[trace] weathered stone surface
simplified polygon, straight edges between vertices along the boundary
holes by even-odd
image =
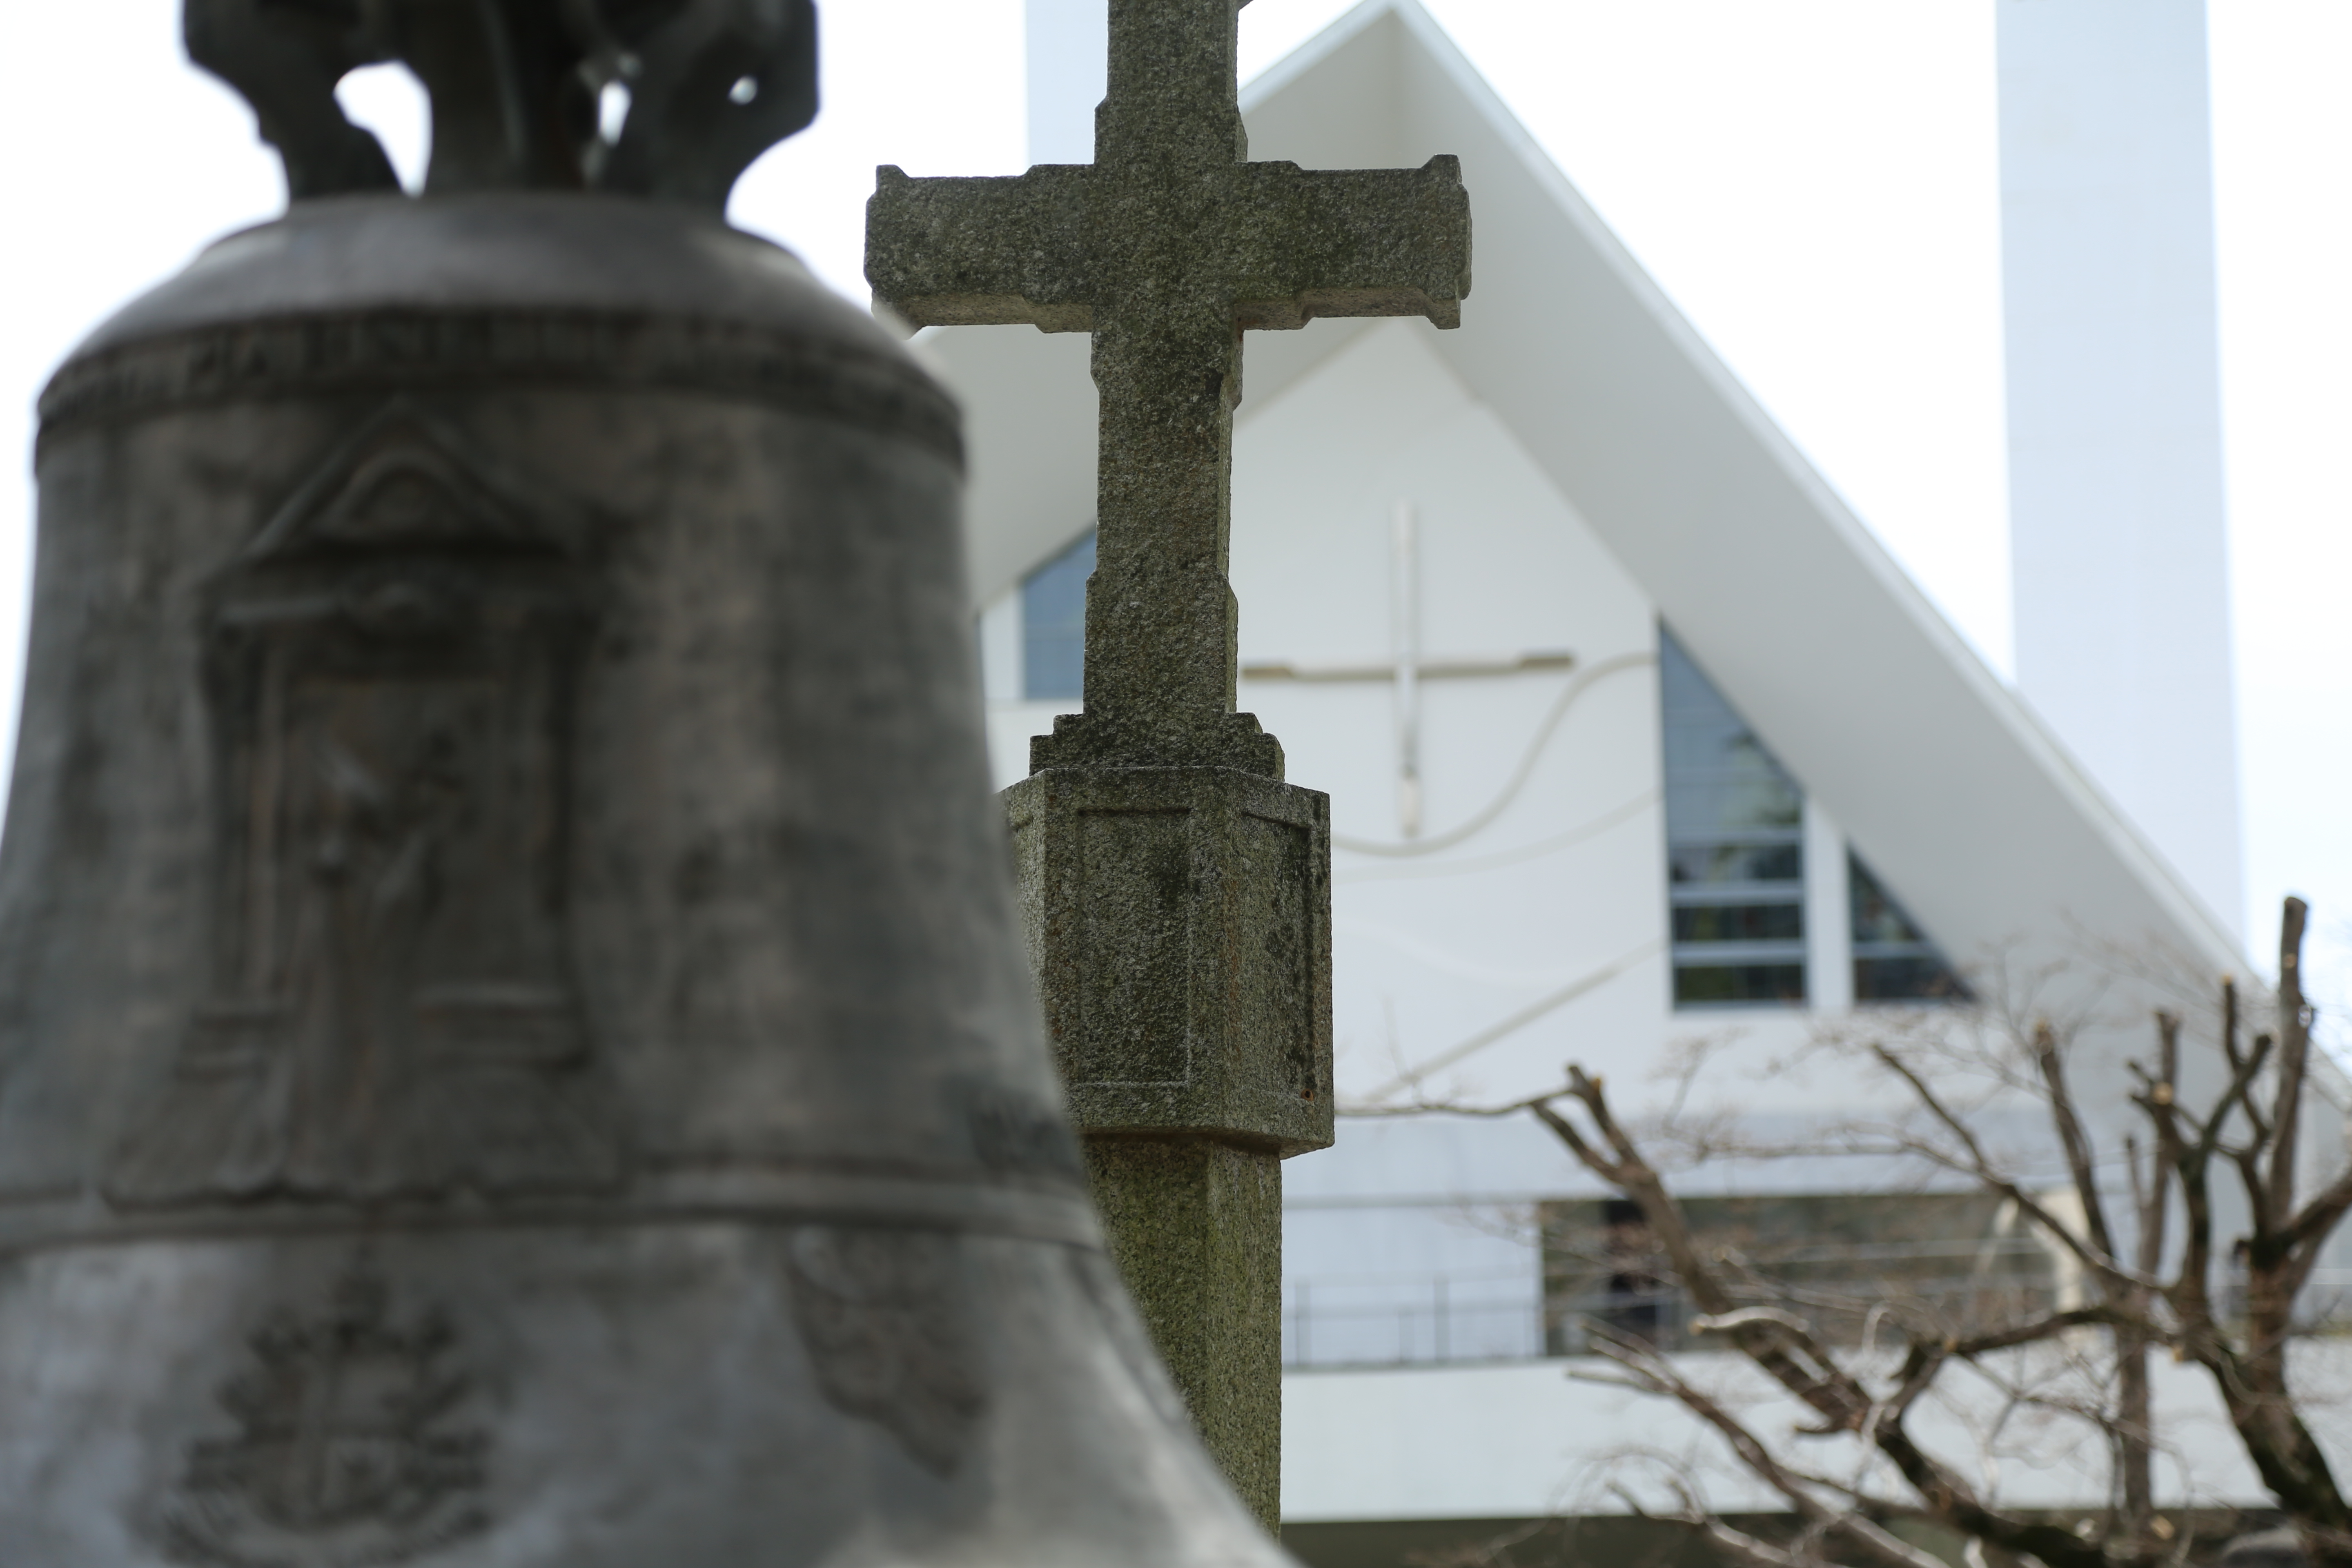
[[[1470,285],[1470,213],[1456,159],[1441,155],[1419,170],[1321,172],[1248,160],[1234,79],[1238,0],[1110,0],[1108,93],[1097,112],[1095,164],[1038,166],[1015,178],[916,180],[885,166],[868,207],[867,276],[877,296],[916,324],[1019,323],[1093,334],[1092,372],[1100,394],[1097,569],[1088,582],[1083,708],[1032,743],[1033,777],[1006,794],[1020,847],[1020,895],[1055,1047],[1124,1277],[1154,1327],[1215,1322],[1217,1333],[1160,1342],[1210,1447],[1270,1529],[1278,1525],[1279,1311],[1255,1298],[1222,1300],[1241,1280],[1279,1278],[1278,1173],[1264,1151],[1292,1154],[1330,1143],[1328,807],[1320,795],[1284,791],[1281,746],[1235,707],[1237,608],[1227,580],[1233,410],[1240,396],[1244,330],[1298,328],[1316,315],[1419,315],[1453,328]],[[1221,1235],[1234,1210],[1164,1173],[1262,1167],[1270,1209]],[[1200,1268],[1204,1247],[1235,1268]]]
[[[1026,937],[1072,1117],[1089,1136],[1202,1137],[1284,1155],[1328,1146],[1332,1136],[1328,795],[1234,770],[1218,768],[1092,770],[1050,768],[1005,791]]]
[[[1090,1136],[1085,1140],[1087,1168],[1116,1264],[1166,1365],[1185,1394],[1202,1438],[1237,1490],[1270,1530],[1279,1529],[1281,1405],[1281,1179],[1278,1155],[1206,1140]]]

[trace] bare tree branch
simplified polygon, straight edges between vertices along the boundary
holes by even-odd
[[[1822,1418],[1818,1433],[1851,1432],[1863,1436],[1923,1500],[1925,1513],[1964,1535],[1981,1537],[2008,1552],[2038,1557],[2047,1568],[2112,1568],[2103,1549],[2054,1524],[2018,1518],[1984,1501],[1952,1469],[1916,1445],[1899,1418],[1840,1364],[1829,1347],[1794,1313],[1740,1314],[1727,1334],[1750,1360]],[[1600,1141],[1587,1138],[1548,1103],[1536,1111],[1555,1132],[1570,1128],[1562,1141],[1587,1167],[1636,1203],[1684,1287],[1706,1315],[1730,1321],[1738,1310],[1717,1269],[1704,1258],[1682,1210],[1608,1103],[1601,1081],[1571,1064],[1567,1089],[1593,1123]]]
[[[2087,1275],[2095,1299],[2063,1310],[1981,1295],[1982,1255],[1958,1314],[1900,1275],[1848,1289],[1777,1276],[1769,1264],[1703,1241],[1640,1139],[1620,1121],[1601,1080],[1570,1065],[1564,1088],[1505,1108],[1416,1107],[1471,1115],[1535,1114],[1593,1175],[1632,1201],[1695,1313],[1688,1328],[1724,1338],[1819,1420],[1797,1435],[1850,1436],[1906,1486],[1916,1503],[1874,1495],[1871,1468],[1842,1481],[1793,1460],[1643,1338],[1595,1323],[1590,1342],[1622,1375],[1584,1378],[1672,1399],[1722,1440],[1745,1469],[1784,1500],[1800,1528],[1788,1542],[1738,1530],[1705,1508],[1695,1477],[1675,1472],[1675,1518],[1743,1568],[1820,1568],[1867,1559],[1874,1568],[1932,1568],[1933,1560],[1886,1529],[1887,1520],[1924,1520],[1960,1534],[1973,1563],[2047,1568],[2179,1568],[2189,1540],[2155,1507],[2150,1352],[2168,1348],[2210,1376],[2246,1457],[2296,1529],[2313,1568],[2352,1568],[2352,1506],[2347,1504],[2287,1379],[2294,1304],[2329,1237],[2352,1212],[2352,1170],[2300,1203],[2295,1171],[2305,1096],[2316,1091],[2299,959],[2306,910],[2290,900],[2283,921],[2278,1026],[2242,1044],[2237,983],[2221,983],[2219,1054],[2227,1074],[2217,1097],[2197,1108],[2182,1100],[2182,1016],[2159,1010],[2155,1069],[2126,1062],[2147,1134],[2122,1137],[2119,1160],[2103,1154],[2067,1055],[2073,1034],[2043,1007],[2000,1001],[1957,1033],[1917,1021],[1872,1019],[1873,1036],[1845,1035],[1907,1089],[1911,1110],[1885,1123],[1854,1123],[1801,1143],[1765,1144],[1744,1134],[1735,1115],[1696,1128],[1685,1116],[1688,1069],[1655,1141],[1685,1155],[1832,1154],[1894,1158],[1960,1177],[2003,1202]],[[1959,1382],[1986,1452],[2057,1423],[2082,1423],[2110,1455],[2108,1510],[2081,1532],[2005,1510],[1943,1456],[1921,1448],[1906,1425],[1916,1407]],[[2043,1106],[2071,1199],[2055,1197],[1989,1146],[1979,1126],[2010,1111],[2019,1095]],[[2217,1178],[2243,1189],[2250,1225],[2244,1237],[2218,1235]],[[2233,1263],[2244,1268],[2245,1312],[2217,1300],[2216,1274]],[[1880,1334],[1891,1325],[1902,1339],[1899,1363],[1880,1358]]]
[[[2095,1326],[2147,1329],[2153,1325],[2124,1306],[2099,1304],[2060,1311],[2037,1320],[1970,1338],[1948,1342],[1942,1349],[1946,1354],[1956,1360],[1973,1360],[1994,1352],[2038,1342],[2076,1328]]]
[[[1647,1378],[1721,1435],[1748,1469],[1787,1500],[1799,1516],[1828,1531],[1849,1539],[1864,1552],[1892,1568],[1945,1568],[1938,1558],[1900,1541],[1861,1513],[1843,1506],[1832,1510],[1817,1496],[1808,1479],[1785,1468],[1764,1442],[1714,1399],[1680,1376],[1669,1362],[1636,1340],[1597,1328],[1594,1340],[1605,1354]]]
[[[2298,1136],[2310,1044],[2307,1014],[2300,981],[2300,961],[2307,914],[2305,900],[2291,897],[2284,901],[2280,938],[2277,995],[2280,1062],[2274,1103],[2269,1212],[2283,1218],[2294,1213]]]
[[[2122,1267],[2111,1253],[2099,1250],[2088,1240],[2060,1221],[2039,1198],[1994,1164],[1972,1130],[1908,1064],[1883,1047],[1874,1047],[1874,1054],[1912,1089],[1923,1107],[1955,1137],[1969,1156],[1963,1167],[1988,1188],[2009,1200],[2105,1283],[2120,1289],[2153,1284]]]
[[[2097,1180],[2092,1146],[2078,1114],[2054,1031],[2045,1019],[2036,1023],[2032,1038],[2032,1055],[2043,1086],[2052,1120],[2057,1132],[2084,1217],[2088,1246],[2103,1258],[2118,1258],[2107,1223],[2105,1196]]]

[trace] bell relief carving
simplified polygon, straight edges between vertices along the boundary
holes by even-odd
[[[109,1191],[121,1203],[285,1196],[341,1199],[572,1190],[615,1180],[620,1153],[571,974],[564,883],[572,677],[593,613],[575,560],[585,531],[567,510],[467,450],[457,434],[403,400],[385,409],[325,462],[211,586],[205,611],[204,677],[216,809],[210,995],[192,1011],[166,1093],[119,1152]]]
[[[809,1226],[792,1234],[786,1268],[796,1322],[824,1396],[839,1411],[881,1425],[922,1467],[941,1477],[954,1473],[977,1434],[989,1402],[972,1324],[960,1237],[912,1229]]]
[[[269,1563],[400,1563],[489,1527],[483,1500],[490,1435],[465,1419],[474,1384],[453,1364],[459,1335],[445,1315],[428,1309],[405,1322],[394,1318],[389,1286],[363,1255],[337,1279],[326,1310],[310,1318],[280,1310],[247,1338],[247,1364],[219,1388],[219,1406],[236,1432],[192,1441],[175,1496],[164,1510],[164,1546],[172,1559],[205,1568],[262,1568]]]
[[[217,1390],[218,1405],[236,1430],[194,1440],[164,1516],[165,1548],[173,1560],[204,1568],[257,1568],[300,1563],[391,1564],[429,1552],[485,1530],[489,1435],[466,1419],[472,1383],[451,1364],[457,1336],[446,1316],[428,1310],[405,1321],[394,1317],[388,1284],[362,1257],[337,1279],[325,1311],[307,1317],[281,1310],[248,1336],[247,1364]]]

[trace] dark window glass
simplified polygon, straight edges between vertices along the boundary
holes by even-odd
[[[1802,880],[1801,847],[1798,842],[1759,844],[1680,843],[1669,845],[1670,880],[1676,883],[1797,882]]]
[[[1802,963],[1779,964],[1705,965],[1680,962],[1680,952],[1674,972],[1675,1005],[1801,1003],[1806,998],[1805,972]]]
[[[1674,940],[1677,942],[1743,942],[1802,939],[1801,906],[1781,902],[1765,904],[1677,905],[1673,910]]]
[[[1968,994],[1964,984],[1940,959],[1926,958],[1857,959],[1854,963],[1854,985],[1857,1001],[1912,1000],[1927,1001],[1954,1001],[1965,999]]]
[[[1637,1203],[1621,1197],[1602,1200],[1602,1241],[1599,1258],[1608,1272],[1596,1302],[1598,1318],[1619,1335],[1654,1346],[1665,1342],[1668,1326],[1665,1310],[1673,1297],[1670,1291],[1671,1269],[1661,1268],[1662,1252]]]
[[[1855,996],[1858,1001],[1963,1000],[1969,995],[1966,985],[1920,929],[1857,857],[1849,854],[1848,862]]]
[[[1803,794],[1668,631],[1660,628],[1660,663],[1664,798],[1674,947],[1675,1000],[1677,1005],[1795,1003],[1805,999]]]
[[[1943,1332],[1969,1335],[2055,1310],[2062,1279],[2055,1251],[1996,1194],[1889,1193],[1685,1197],[1679,1205],[1703,1256],[1736,1255],[1741,1266],[1723,1277],[1735,1307],[1796,1311],[1831,1345],[1884,1344],[1890,1322],[1928,1321]],[[1637,1206],[1623,1199],[1549,1200],[1538,1205],[1548,1351],[1553,1354],[1590,1354],[1596,1327],[1667,1352],[1721,1350],[1721,1336],[1700,1332],[1675,1270]]]
[[[1091,531],[1066,551],[1033,572],[1023,583],[1024,693],[1029,700],[1076,700],[1082,696],[1083,652],[1086,583],[1095,565],[1097,538]]]

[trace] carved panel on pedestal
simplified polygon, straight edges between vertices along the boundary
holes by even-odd
[[[336,453],[209,588],[202,636],[216,810],[210,995],[192,1011],[166,1093],[119,1152],[109,1191],[121,1203],[283,1195],[331,1198],[565,1190],[615,1179],[620,1154],[571,975],[564,877],[572,685],[591,609],[573,560],[583,531],[561,510],[468,452],[454,431],[397,402]]]
[[[1088,893],[1076,916],[1085,934],[1078,958],[1077,1030],[1065,1049],[1064,1070],[1070,1083],[1184,1083],[1192,1076],[1191,977],[1195,897],[1193,864],[1194,813],[1189,810],[1095,810],[1076,814],[1076,836],[1081,879]]]

